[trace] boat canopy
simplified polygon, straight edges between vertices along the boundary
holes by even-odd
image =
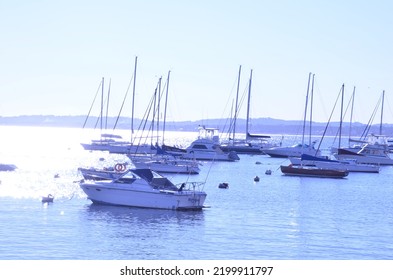
[[[156,188],[170,190],[174,190],[174,191],[178,190],[177,188],[171,181],[155,172],[150,169],[132,169],[131,172],[132,172],[138,176],[145,180],[154,187]]]

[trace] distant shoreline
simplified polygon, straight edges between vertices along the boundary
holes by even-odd
[[[34,126],[43,127],[92,128],[100,128],[101,123],[97,117],[90,117],[86,122],[86,116],[65,116],[43,115],[35,115],[27,116],[4,117],[0,116],[0,126]],[[250,119],[249,130],[250,134],[263,134],[267,135],[272,134],[286,134],[297,135],[302,131],[303,121],[297,120],[283,120],[267,118]],[[167,121],[164,128],[169,131],[180,131],[195,132],[200,125],[217,128],[222,132],[228,131],[230,125],[228,120],[224,119],[203,119],[195,121]],[[339,127],[339,122],[330,123],[325,133],[326,123],[312,122],[312,135],[337,135]],[[115,117],[109,117],[103,124],[112,129],[131,129],[131,119],[126,117],[121,117],[118,119]],[[351,136],[361,136],[366,130],[366,124],[354,123],[351,128]],[[236,133],[245,133],[245,127],[246,123],[245,119],[238,119],[236,125]],[[393,135],[393,124],[384,124],[382,130],[382,134],[388,136]],[[380,134],[380,124],[374,124],[369,129],[367,134]],[[342,136],[349,136],[349,123],[343,123],[342,128]],[[138,129],[141,123],[141,119],[134,119],[134,129]],[[306,124],[306,133],[309,133],[309,123]],[[163,126],[162,119],[159,123],[161,130]],[[145,127],[150,127],[151,123],[147,122]]]

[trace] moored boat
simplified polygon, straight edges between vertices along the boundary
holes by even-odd
[[[149,169],[130,169],[118,179],[110,180],[84,182],[80,182],[79,185],[93,203],[146,208],[166,209],[173,210],[200,210],[204,208],[204,204],[207,194],[202,190],[204,182],[186,182],[176,185],[165,177]]]
[[[218,128],[206,128],[203,126],[199,126],[199,134],[198,138],[191,143],[186,149],[186,153],[181,156],[184,159],[204,160],[213,161],[237,161],[240,159],[236,152],[232,151],[228,152],[224,152],[220,147],[218,133]]]
[[[343,160],[334,160],[327,157],[319,157],[307,155],[303,154],[300,158],[294,157],[289,158],[289,159],[293,165],[314,166],[320,168],[330,169],[347,170],[350,172],[378,173],[379,173],[380,169],[380,165],[371,164],[359,163],[355,160],[349,160],[351,159]]]
[[[111,180],[116,179],[120,177],[126,173],[127,168],[125,164],[116,164],[115,167],[97,168],[93,167],[87,168],[83,167],[79,167],[78,170],[82,175],[85,180]]]
[[[181,159],[168,155],[143,156],[138,156],[128,155],[133,165],[137,168],[147,168],[159,173],[165,173],[188,174],[199,174],[200,170],[198,162],[193,160]]]
[[[296,166],[292,165],[286,166],[281,165],[280,167],[281,171],[284,175],[293,176],[313,177],[326,178],[343,178],[347,176],[348,176],[349,172],[348,170],[344,170],[330,169],[313,167],[303,166]]]
[[[11,164],[1,164],[0,162],[0,171],[14,171],[14,170],[18,168],[15,165]]]

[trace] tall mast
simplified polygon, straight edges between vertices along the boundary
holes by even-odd
[[[311,75],[312,73],[310,72],[309,74],[307,90],[305,106],[304,117],[303,126],[302,143],[302,148],[304,145],[304,138],[306,122],[307,114],[308,98],[309,90]]]
[[[166,126],[166,119],[167,107],[168,97],[169,85],[170,71],[168,71],[167,83],[166,92],[165,106],[164,111],[163,129],[162,142],[163,145],[164,143],[164,137]]]
[[[101,132],[103,127],[102,121],[103,113],[103,107],[104,91],[104,76],[102,79],[102,84],[101,99],[101,105],[100,120],[100,126]]]
[[[237,88],[236,100],[235,107],[234,121],[233,132],[233,142],[235,141],[236,125],[237,116],[238,106],[238,98],[240,82],[241,68],[241,64],[239,67],[238,81]]]
[[[383,116],[384,102],[384,98],[385,92],[383,89],[382,98],[381,113],[380,121],[380,125],[379,134],[382,135],[383,118]]]
[[[158,146],[159,138],[159,130],[160,114],[160,110],[161,94],[161,89],[162,77],[160,77],[159,82],[159,87],[157,99],[157,136],[156,134],[157,138],[157,140],[156,142]]]
[[[339,134],[339,139],[338,148],[341,148],[341,143],[342,129],[343,115],[343,111],[344,95],[344,84],[342,85],[341,94],[341,106],[340,117]]]
[[[107,129],[108,115],[109,108],[110,92],[111,84],[111,80],[110,78],[108,90],[107,102],[106,113],[105,126],[105,130]]]
[[[131,126],[131,142],[132,142],[134,131],[134,113],[135,95],[135,91],[136,79],[137,61],[137,55],[135,58],[134,74],[133,89],[132,107],[132,111]]]
[[[313,74],[312,79],[311,95],[311,99],[310,114],[309,131],[309,144],[311,147],[311,141],[312,125],[313,108],[313,98],[314,84],[314,80],[315,74]]]
[[[249,83],[248,100],[247,104],[247,108],[246,123],[246,139],[247,139],[249,132],[249,118],[250,104],[251,90],[252,78],[252,74],[253,70],[251,68]]]
[[[351,112],[350,121],[349,134],[348,141],[348,145],[350,145],[351,133],[352,129],[352,125],[353,111],[354,106],[355,94],[356,87],[354,86],[352,97]]]

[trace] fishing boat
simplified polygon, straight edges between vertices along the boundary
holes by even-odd
[[[321,168],[306,166],[301,166],[303,165],[298,166],[292,165],[291,164],[287,166],[280,165],[281,172],[285,175],[292,176],[310,177],[327,178],[343,178],[347,176],[348,176],[349,172],[348,170],[342,170]]]
[[[92,202],[96,204],[104,204],[120,206],[177,210],[203,210],[204,204],[207,194],[202,190],[204,186],[204,182],[186,182],[176,185],[165,177],[149,169],[129,169],[126,173],[119,178],[113,180],[93,181],[79,182],[81,188]]]

